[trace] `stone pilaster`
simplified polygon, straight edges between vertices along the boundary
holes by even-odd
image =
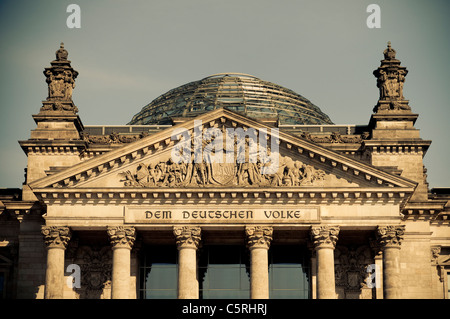
[[[131,252],[136,236],[135,228],[131,226],[130,227],[124,226],[114,226],[106,228],[109,236],[112,247],[113,253],[112,278],[111,295],[112,299],[130,299],[131,281],[130,273],[131,271]]]
[[[269,286],[268,263],[268,250],[272,241],[273,231],[273,227],[263,226],[247,226],[245,229],[247,240],[247,246],[250,252],[250,299],[269,299]]]
[[[387,226],[379,226],[377,229],[377,239],[383,252],[383,286],[384,290],[383,295],[385,299],[397,299],[401,298],[400,257],[400,248],[403,238],[405,229],[405,225],[396,225],[394,226],[391,225]]]
[[[173,229],[173,233],[175,237],[179,254],[178,263],[178,299],[198,299],[199,295],[199,290],[197,266],[197,250],[200,244],[201,238],[201,227],[183,226],[175,226]]]
[[[317,257],[317,299],[336,299],[334,260],[334,251],[340,230],[339,226],[312,226],[310,232],[312,241]]]
[[[47,226],[42,226],[41,231],[44,237],[44,241],[46,245],[47,251],[46,285],[44,295],[45,299],[63,299],[64,283],[64,260],[65,250],[71,237],[71,232],[69,227]]]

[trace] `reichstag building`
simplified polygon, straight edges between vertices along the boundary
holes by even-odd
[[[367,123],[358,125],[337,125],[318,107],[292,90],[247,74],[221,73],[188,83],[164,93],[147,105],[125,125],[84,125],[71,96],[79,73],[72,67],[63,43],[56,52],[56,57],[43,71],[48,88],[48,96],[33,116],[35,124],[28,139],[18,142],[28,158],[25,180],[21,189],[1,189],[0,196],[0,298],[75,299],[150,299],[165,298],[196,299],[241,298],[340,299],[449,298],[450,264],[450,188],[429,188],[423,158],[432,142],[421,138],[415,123],[418,117],[402,92],[408,71],[396,57],[396,52],[388,42],[387,48],[380,48],[381,65],[372,73],[380,96]]]

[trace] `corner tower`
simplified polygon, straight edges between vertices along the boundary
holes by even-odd
[[[51,66],[44,69],[44,73],[48,87],[48,96],[42,103],[39,113],[32,116],[37,125],[35,129],[31,131],[31,135],[29,139],[24,141],[18,141],[28,158],[25,184],[46,176],[59,169],[77,164],[80,160],[80,154],[86,146],[80,137],[80,133],[83,129],[83,125],[78,115],[78,110],[72,100],[72,92],[75,85],[75,80],[79,73],[71,67],[71,61],[68,60],[68,53],[62,42],[60,47],[56,52],[56,59],[51,62]],[[26,187],[26,184],[24,187],[24,196]]]
[[[371,132],[371,139],[365,141],[365,148],[372,165],[398,172],[401,176],[419,183],[411,199],[413,201],[427,201],[428,185],[426,179],[425,168],[423,164],[423,158],[431,142],[420,137],[419,130],[413,126],[419,115],[413,113],[409,105],[409,101],[404,98],[403,88],[408,71],[396,57],[396,52],[389,41],[380,66],[373,73],[377,80],[377,86],[379,90],[379,99],[373,110],[369,125]]]

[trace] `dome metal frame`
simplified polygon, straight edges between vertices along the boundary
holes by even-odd
[[[191,118],[218,108],[226,108],[254,119],[276,119],[282,125],[314,125],[333,124],[329,117],[310,101],[299,94],[291,90],[248,74],[238,73],[217,73],[199,80],[187,83],[171,90],[161,95],[150,103],[143,107],[141,111],[134,116],[128,125],[171,124],[173,118]]]

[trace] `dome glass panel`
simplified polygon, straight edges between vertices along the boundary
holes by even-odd
[[[191,118],[218,108],[226,108],[240,113],[254,119],[278,119],[280,124],[285,125],[318,124],[316,125],[333,124],[329,117],[307,99],[291,90],[270,82],[262,80],[251,75],[236,73],[223,73],[210,76],[198,81],[191,82],[175,88],[160,96],[142,108],[140,112],[136,114],[128,124],[133,125],[164,124],[171,124],[171,118],[180,117]]]

